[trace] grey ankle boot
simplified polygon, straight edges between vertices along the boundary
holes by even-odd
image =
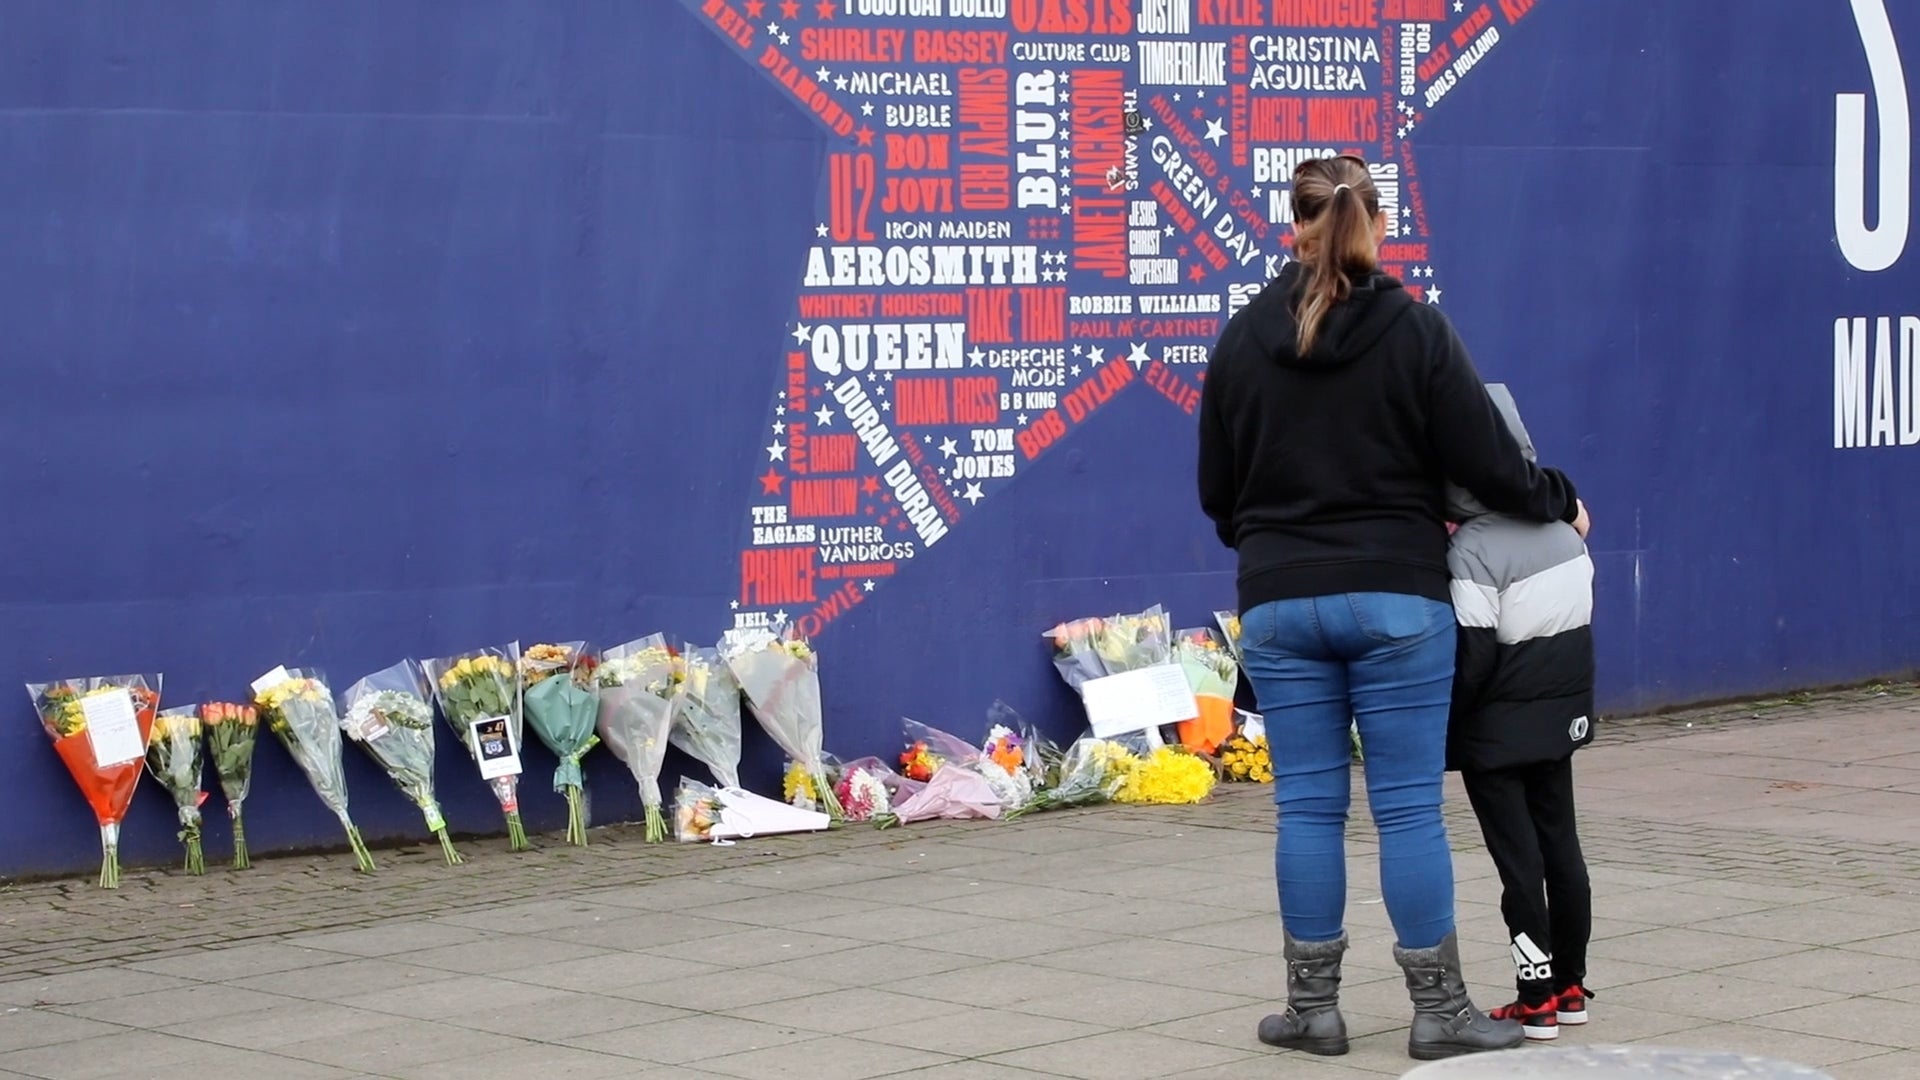
[[[1416,1060],[1434,1060],[1472,1052],[1508,1049],[1519,1045],[1525,1036],[1519,1021],[1490,1019],[1472,1004],[1465,987],[1455,934],[1449,934],[1437,947],[1422,949],[1393,948],[1395,959],[1404,970],[1406,983],[1415,1011],[1409,1038],[1409,1055]]]
[[[1267,1016],[1259,1023],[1258,1036],[1263,1043],[1324,1056],[1336,1056],[1348,1053],[1349,1043],[1346,1025],[1338,1009],[1338,991],[1341,978],[1342,957],[1349,943],[1344,932],[1338,939],[1324,942],[1299,942],[1287,934],[1284,947],[1288,971],[1288,1007],[1284,1012]]]

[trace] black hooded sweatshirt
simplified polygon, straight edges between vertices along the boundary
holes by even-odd
[[[1541,522],[1573,520],[1577,513],[1575,489],[1563,474],[1530,463],[1498,413],[1457,334],[1438,309],[1413,300],[1394,277],[1376,272],[1354,278],[1350,298],[1331,309],[1309,354],[1299,355],[1294,310],[1305,267],[1292,263],[1225,327],[1208,363],[1200,408],[1198,478],[1201,503],[1223,543],[1239,552],[1238,599],[1240,612],[1270,601],[1356,592],[1392,592],[1449,601],[1445,482],[1454,480],[1494,511]]]

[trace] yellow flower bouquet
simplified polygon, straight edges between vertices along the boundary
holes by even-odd
[[[1235,734],[1224,743],[1220,752],[1221,769],[1226,780],[1234,782],[1271,783],[1273,779],[1272,762],[1264,733],[1249,739],[1244,730]]]
[[[759,723],[790,760],[807,771],[819,808],[836,821],[844,821],[844,812],[827,776],[823,751],[823,717],[816,656],[805,639],[791,635],[779,638],[735,640],[726,645],[725,658]]]
[[[154,720],[146,755],[147,769],[174,799],[180,827],[177,837],[185,848],[185,872],[192,875],[205,874],[200,807],[207,797],[202,781],[201,725],[196,705],[163,710]]]
[[[317,795],[334,812],[346,832],[360,872],[373,872],[375,864],[348,812],[348,797],[342,759],[342,732],[332,695],[319,669],[278,669],[256,683],[256,699],[262,720],[304,772]]]
[[[601,688],[598,721],[599,739],[626,765],[638,784],[645,815],[646,841],[657,842],[668,838],[659,779],[669,741],[675,695],[680,676],[674,652],[660,633],[607,649],[597,672]]]
[[[530,848],[517,803],[517,780],[522,770],[523,716],[518,641],[501,646],[484,648],[461,655],[428,660],[424,665],[443,715],[477,764],[482,779],[488,782],[505,815],[510,851],[524,851]]]
[[[1200,803],[1211,793],[1216,781],[1214,769],[1206,760],[1179,747],[1161,746],[1133,762],[1113,796],[1114,801],[1126,804],[1171,805]]]

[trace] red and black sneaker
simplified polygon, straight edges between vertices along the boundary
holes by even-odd
[[[1596,995],[1578,983],[1556,994],[1552,1003],[1556,1011],[1556,1018],[1559,1024],[1576,1026],[1586,1024],[1589,1018],[1586,1002]]]
[[[1558,998],[1539,1005],[1528,1005],[1518,1002],[1490,1010],[1487,1015],[1494,1020],[1514,1020],[1520,1022],[1526,1039],[1532,1041],[1549,1041],[1558,1037]]]

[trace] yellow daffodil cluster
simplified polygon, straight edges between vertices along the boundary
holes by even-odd
[[[441,674],[438,685],[444,690],[451,689],[460,683],[487,678],[502,680],[511,680],[515,678],[513,666],[503,657],[491,654],[482,654],[461,659]]]
[[[794,658],[803,661],[812,661],[814,653],[807,641],[796,639],[777,639],[769,643],[769,648],[776,649],[783,651]]]
[[[1162,746],[1138,761],[1128,772],[1114,798],[1117,802],[1129,804],[1187,804],[1200,802],[1210,794],[1216,780],[1212,767],[1203,759],[1174,747]]]
[[[1268,745],[1264,735],[1251,741],[1241,734],[1236,734],[1221,747],[1221,761],[1228,780],[1238,782],[1270,783],[1274,779]]]

